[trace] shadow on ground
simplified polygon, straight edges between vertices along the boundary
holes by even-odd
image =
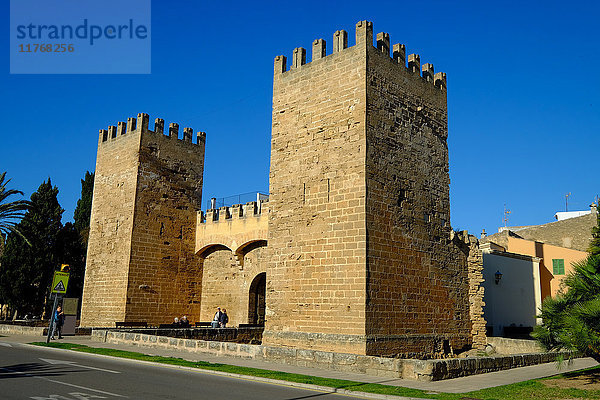
[[[69,366],[56,366],[38,363],[25,363],[23,364],[17,364],[9,366],[4,366],[0,367],[0,379],[28,377],[36,377],[59,376],[76,372],[83,372],[67,367]]]

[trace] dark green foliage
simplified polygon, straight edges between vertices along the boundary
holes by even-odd
[[[45,298],[49,291],[50,282],[53,272],[60,264],[58,245],[59,234],[62,228],[61,217],[64,210],[60,206],[57,199],[58,188],[52,186],[51,180],[42,183],[36,192],[31,195],[30,207],[21,221],[17,226],[18,230],[26,237],[31,245],[27,245],[23,237],[13,232],[8,235],[5,248],[0,261],[2,268],[0,272],[0,286],[1,300],[24,313],[32,313],[39,316],[42,312]]]
[[[89,232],[91,210],[93,193],[94,179],[95,174],[88,171],[86,171],[85,177],[81,181],[82,188],[81,191],[81,198],[78,200],[76,208],[74,212],[74,227],[81,235],[86,248]]]
[[[11,232],[19,232],[16,226],[19,220],[23,217],[29,206],[29,202],[25,200],[18,200],[8,201],[8,198],[15,195],[24,195],[21,191],[13,189],[8,189],[7,186],[11,179],[6,180],[6,172],[0,173],[0,234],[2,237],[0,240],[4,243],[4,236]]]
[[[68,264],[70,274],[66,297],[72,297],[81,298],[82,293],[85,268],[86,245],[84,244],[80,234],[73,224],[69,222],[62,228],[58,237],[57,248],[57,254],[61,264]]]
[[[590,245],[590,254],[586,260],[575,265],[575,271],[565,278],[563,291],[554,298],[549,297],[544,300],[541,311],[543,325],[536,327],[532,335],[548,350],[575,350],[600,362],[600,218],[592,231],[593,239]]]
[[[81,195],[74,212],[74,224],[67,223],[64,227],[61,236],[61,252],[63,262],[70,265],[70,276],[67,296],[81,298],[83,289],[84,278],[91,212],[94,181],[94,174],[87,171],[84,178],[80,181],[82,186]]]
[[[575,271],[565,279],[565,291],[554,298],[547,297],[543,303],[541,313],[543,324],[535,329],[533,335],[547,350],[575,350],[600,362],[600,255],[590,255],[585,261],[575,265]]]
[[[31,197],[30,207],[19,224],[13,229],[23,234],[11,233],[7,236],[3,252],[0,256],[0,303],[5,303],[20,311],[20,315],[27,314],[40,315],[44,309],[45,302],[48,298],[52,274],[63,264],[70,264],[70,275],[67,296],[80,298],[82,294],[91,208],[94,174],[86,172],[85,178],[81,180],[82,186],[81,198],[78,202],[74,215],[74,223],[61,224],[61,218],[63,211],[58,202],[58,188],[52,186],[50,179],[42,184]],[[23,237],[27,237],[31,246],[27,246]],[[0,191],[2,181],[4,173],[0,177]]]

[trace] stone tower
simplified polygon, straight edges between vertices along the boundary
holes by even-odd
[[[126,125],[123,121],[100,132],[97,157],[81,321],[81,326],[114,326],[115,321],[146,321],[150,323],[164,323],[174,316],[186,314],[194,321],[199,318],[202,272],[194,253],[196,217],[201,204],[205,143],[205,133],[197,133],[197,143],[192,142],[192,128],[184,128],[183,141],[178,138],[179,124],[170,123],[167,136],[163,133],[165,120],[156,119],[154,132],[148,129],[149,118],[147,114],[138,114],[137,119],[129,118]]]
[[[420,64],[420,55],[410,54],[407,59],[404,45],[396,44],[391,48],[388,33],[377,34],[375,48],[371,21],[361,21],[356,24],[356,44],[349,48],[346,31],[336,31],[333,37],[332,54],[327,55],[325,40],[319,39],[312,43],[312,62],[306,64],[306,50],[295,48],[289,71],[284,56],[275,57],[270,184],[269,248],[271,253],[267,271],[267,305],[264,344],[373,355],[426,356],[468,347],[472,342],[469,308],[469,280],[466,253],[451,239],[447,133],[446,74],[434,72],[433,64]]]

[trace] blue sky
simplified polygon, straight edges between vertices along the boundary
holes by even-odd
[[[416,1],[340,2],[202,2],[152,1],[152,74],[142,75],[9,75],[9,29],[0,36],[0,50],[4,60],[0,74],[0,114],[3,124],[0,143],[0,171],[7,171],[13,186],[30,195],[47,176],[60,188],[59,200],[65,209],[64,220],[71,220],[85,170],[94,170],[98,130],[141,112],[157,117],[207,132],[204,199],[268,189],[273,58],[281,53],[290,58],[294,47],[310,48],[313,39],[324,38],[331,53],[331,38],[336,29],[347,29],[352,46],[355,22],[365,19],[373,21],[375,32],[389,32],[392,43],[406,43],[407,53],[420,53],[422,63],[433,62],[436,70],[448,73],[449,136],[452,226],[479,234],[483,228],[492,233],[502,224],[503,204],[511,210],[510,226],[550,222],[555,211],[564,211],[564,193],[571,192],[569,210],[585,209],[600,191],[596,182],[600,119],[600,46],[599,1],[482,2]],[[8,2],[2,2],[2,15],[8,27]]]

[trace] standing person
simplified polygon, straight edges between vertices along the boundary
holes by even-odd
[[[221,309],[220,307],[217,307],[217,311],[215,314],[211,323],[211,327],[214,328],[215,328],[219,327],[222,314]]]
[[[176,328],[180,326],[180,322],[178,317],[175,317],[173,322],[172,325],[172,326]]]
[[[55,339],[54,334],[55,336],[55,332],[58,332],[58,338],[62,340],[62,327],[64,323],[64,314],[61,306],[58,306],[56,310],[55,311],[53,319],[54,319],[51,338],[53,340]]]
[[[225,328],[227,323],[229,322],[229,319],[225,309],[223,309],[219,320],[219,324],[221,328]]]

